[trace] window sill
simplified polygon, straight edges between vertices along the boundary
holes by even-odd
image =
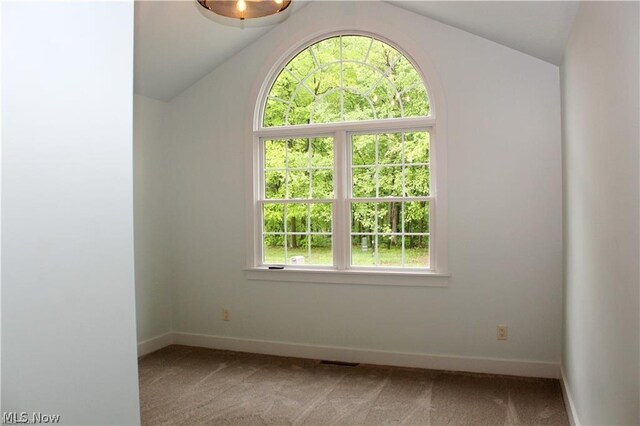
[[[358,270],[340,271],[329,269],[282,269],[276,270],[265,267],[245,268],[245,277],[250,280],[292,282],[326,283],[335,284],[351,284],[416,287],[448,287],[450,274],[425,271],[406,272]]]

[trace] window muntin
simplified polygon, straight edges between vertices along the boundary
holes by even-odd
[[[431,246],[435,240],[435,224],[431,223],[434,216],[435,196],[431,179],[431,133],[436,120],[431,116],[427,90],[417,70],[398,50],[376,39],[363,36],[342,35],[323,40],[303,50],[281,70],[260,107],[262,124],[255,131],[260,172],[257,215],[260,232],[255,258],[258,265],[286,264],[295,269],[309,267],[314,269],[359,270],[434,271],[435,249]],[[370,111],[363,107],[363,100],[352,102],[349,92],[363,94]],[[316,84],[313,91],[306,85],[311,82]],[[306,97],[306,102],[297,103],[296,99]],[[332,149],[314,149],[317,145]]]
[[[383,42],[370,37],[355,35],[342,35],[325,39],[310,46],[298,54],[284,67],[271,86],[264,111],[263,127],[267,127],[379,119],[429,116],[429,101],[426,89],[419,74],[409,60],[396,49]]]
[[[430,177],[429,162],[429,133],[425,131],[355,134],[351,136],[351,188],[351,266],[415,268],[429,268]]]
[[[271,139],[262,141],[264,157],[262,211],[263,225],[262,238],[263,256],[262,260],[264,264],[282,264],[333,265],[332,233],[334,185],[334,154],[333,139],[326,137],[309,138]]]

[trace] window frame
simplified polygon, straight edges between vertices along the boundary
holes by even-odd
[[[246,278],[252,279],[282,281],[342,283],[357,283],[378,285],[445,286],[449,283],[442,279],[449,276],[447,268],[446,219],[446,192],[445,179],[441,170],[441,163],[447,159],[444,155],[444,132],[436,114],[437,94],[414,57],[395,43],[380,35],[362,31],[344,30],[322,33],[303,41],[273,64],[257,93],[252,116],[249,182],[252,187],[247,189],[251,199],[246,204],[251,207],[248,213]],[[430,114],[424,117],[392,118],[358,121],[263,127],[263,118],[270,90],[280,72],[296,55],[317,42],[340,35],[361,35],[379,40],[398,50],[413,66],[420,76],[429,96]],[[350,266],[351,224],[350,194],[351,184],[351,136],[355,134],[373,134],[407,132],[412,131],[428,131],[430,135],[430,149],[429,238],[429,268],[403,267]],[[269,269],[262,261],[263,241],[263,217],[262,204],[270,201],[263,199],[264,180],[264,140],[284,139],[294,137],[308,138],[317,137],[333,137],[334,153],[334,185],[332,239],[334,266],[304,265],[288,265],[282,270]],[[434,280],[424,280],[427,276]]]
[[[353,246],[351,242],[352,235],[351,224],[351,204],[355,202],[366,203],[379,203],[392,201],[403,203],[407,202],[426,201],[429,205],[429,232],[424,234],[429,236],[429,267],[404,267],[392,266],[388,267],[351,265],[351,256],[346,255],[345,269],[368,271],[377,271],[418,272],[433,273],[435,262],[435,250],[432,251],[431,238],[435,238],[435,232],[430,231],[433,223],[432,216],[433,207],[436,198],[431,189],[433,181],[431,174],[429,195],[423,196],[365,197],[353,197],[353,164],[352,160],[353,148],[353,136],[360,135],[377,135],[393,133],[427,132],[429,136],[431,154],[431,141],[432,127],[427,125],[422,127],[408,128],[373,131],[353,131],[345,132],[346,143],[344,149],[346,157],[346,179],[343,183],[345,196],[344,200],[335,200],[338,205],[343,204],[342,220],[346,222],[345,227],[348,237],[345,245],[351,248],[347,252],[352,253]],[[428,163],[431,171],[431,155]],[[377,235],[385,235],[378,231]],[[408,163],[401,163],[402,167]]]

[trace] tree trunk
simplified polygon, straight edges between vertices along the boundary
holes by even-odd
[[[390,220],[391,232],[396,234],[398,223],[398,204],[394,202],[390,203],[389,202]],[[396,236],[392,236],[389,240],[388,247],[390,249],[392,245],[396,245]]]
[[[419,231],[420,233],[418,246],[421,248],[423,247],[423,235],[422,235],[424,232],[424,221],[422,220],[420,220],[420,227]],[[423,203],[420,203],[420,207],[426,206],[425,205],[424,201]]]
[[[298,248],[297,241],[297,235],[293,234],[292,236],[291,234],[291,248],[294,249]],[[291,232],[296,232],[296,222],[297,222],[295,217],[293,217],[292,220],[292,227]]]

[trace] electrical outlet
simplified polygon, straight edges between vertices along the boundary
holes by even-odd
[[[230,311],[227,309],[223,309],[222,318],[225,321],[230,321]]]
[[[497,340],[507,340],[508,336],[507,330],[507,326],[505,325],[498,325],[497,328]]]

